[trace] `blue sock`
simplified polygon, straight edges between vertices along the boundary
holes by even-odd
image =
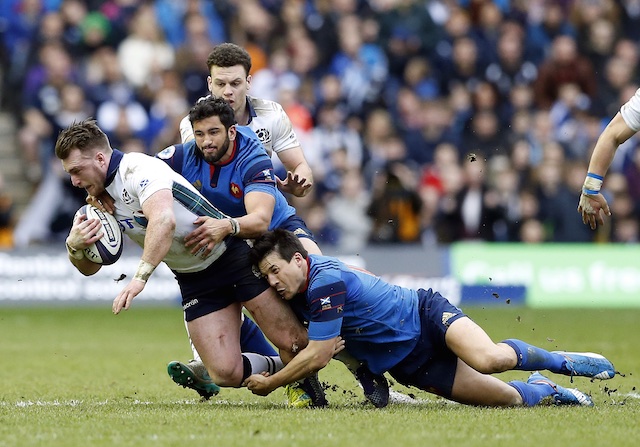
[[[243,323],[241,327],[240,342],[242,352],[249,352],[258,353],[267,356],[277,356],[278,354],[274,347],[269,343],[260,329],[251,319],[245,316]]]
[[[518,360],[516,367],[514,369],[518,370],[533,371],[541,370],[545,369],[554,372],[560,372],[565,360],[563,356],[559,354],[555,354],[517,339],[508,339],[501,342],[510,346],[516,352]]]
[[[521,396],[525,406],[532,406],[536,405],[544,398],[552,395],[556,392],[552,386],[546,383],[526,383],[519,381],[512,381],[507,383],[517,390]]]

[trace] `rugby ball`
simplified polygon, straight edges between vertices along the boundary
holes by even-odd
[[[83,253],[87,259],[95,263],[105,265],[110,265],[116,262],[122,254],[123,246],[123,235],[119,224],[114,216],[91,205],[83,205],[76,213],[76,215],[82,214],[86,214],[88,219],[98,219],[102,226],[103,235],[101,239],[85,248]]]

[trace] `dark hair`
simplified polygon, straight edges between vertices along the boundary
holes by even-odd
[[[233,43],[223,43],[214,47],[214,48],[210,53],[207,60],[207,65],[209,73],[211,72],[211,67],[216,66],[226,68],[241,64],[245,70],[247,77],[250,73],[252,65],[251,57],[245,49]]]
[[[275,252],[287,262],[291,260],[297,251],[306,259],[308,257],[308,253],[298,238],[293,232],[282,229],[276,229],[267,232],[254,241],[253,246],[250,251],[249,256],[251,263],[256,266],[270,253]]]
[[[82,152],[86,152],[98,149],[108,153],[112,151],[107,136],[99,127],[94,119],[90,118],[80,122],[74,122],[59,133],[55,146],[55,154],[59,159],[64,160],[69,156],[72,150],[78,149]]]
[[[227,130],[236,123],[234,111],[230,105],[224,100],[220,98],[209,96],[197,102],[190,110],[189,115],[189,119],[192,125],[196,122],[213,116],[218,116],[221,122]]]

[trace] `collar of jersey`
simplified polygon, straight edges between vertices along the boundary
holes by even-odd
[[[115,177],[118,168],[121,161],[123,157],[124,153],[116,149],[114,149],[111,157],[109,165],[105,182],[105,188],[111,184]]]
[[[247,124],[248,125],[251,123],[253,118],[258,116],[257,115],[257,114],[251,103],[250,98],[252,98],[248,95],[247,94],[246,99],[247,106],[249,110],[249,120]]]

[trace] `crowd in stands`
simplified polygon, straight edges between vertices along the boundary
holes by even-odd
[[[25,175],[47,203],[58,203],[50,218],[50,226],[40,234],[17,238],[18,245],[65,237],[74,212],[84,200],[84,191],[73,191],[52,152],[57,132],[75,120],[95,117],[117,149],[154,154],[179,140],[178,123],[198,97],[206,95],[207,55],[214,45],[227,41],[243,45],[253,58],[251,95],[281,102],[291,119],[316,179],[312,195],[290,199],[322,245],[353,253],[367,244],[400,243],[444,244],[464,240],[507,242],[637,242],[640,236],[640,153],[636,136],[620,147],[603,188],[614,213],[609,224],[594,232],[584,225],[576,209],[591,150],[604,126],[640,86],[640,2],[631,0],[4,0],[0,7],[1,58],[4,68],[3,107],[19,117],[18,147],[27,167]]]

